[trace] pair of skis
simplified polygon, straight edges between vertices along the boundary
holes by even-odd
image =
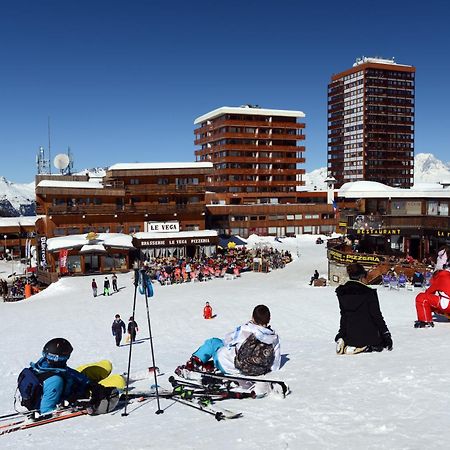
[[[242,412],[236,412],[216,405],[216,402],[233,398],[237,399],[248,398],[255,398],[254,392],[250,392],[246,393],[227,391],[220,389],[210,389],[198,384],[178,382],[175,380],[172,381],[173,390],[158,389],[158,393],[159,397],[174,401],[214,416],[217,421],[237,418],[242,416]],[[133,391],[127,395],[129,399],[136,399],[139,401],[144,401],[149,398],[156,398],[156,392],[152,390],[148,391]]]
[[[65,408],[54,412],[50,415],[43,416],[32,421],[30,415],[23,415],[17,414],[18,418],[12,422],[0,426],[0,436],[21,430],[24,430],[44,425],[55,422],[64,420],[83,415],[87,415],[88,413],[87,409]]]
[[[289,386],[285,382],[278,380],[273,380],[262,378],[254,378],[245,376],[233,375],[228,375],[217,373],[204,372],[197,370],[190,370],[184,369],[183,378],[189,380],[194,381],[199,380],[203,385],[226,384],[234,383],[235,385],[245,387],[245,388],[254,387],[256,392],[257,396],[264,396],[263,393],[266,392],[266,395],[272,393],[284,399],[290,392]]]

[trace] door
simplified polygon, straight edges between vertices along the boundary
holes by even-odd
[[[90,254],[85,256],[85,272],[87,273],[98,272],[99,270],[99,256],[94,254]]]

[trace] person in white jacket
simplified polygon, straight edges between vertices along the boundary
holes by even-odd
[[[260,375],[280,369],[281,358],[279,336],[270,328],[270,309],[264,305],[258,305],[253,309],[252,320],[236,328],[233,332],[229,333],[222,339],[214,337],[206,340],[193,354],[190,360],[183,366],[177,368],[176,373],[180,375],[184,369],[189,370],[211,371],[215,368],[225,374]]]

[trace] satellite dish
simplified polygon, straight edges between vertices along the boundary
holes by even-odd
[[[56,155],[53,162],[55,167],[60,170],[62,171],[67,168],[70,162],[70,159],[68,155],[63,153]]]

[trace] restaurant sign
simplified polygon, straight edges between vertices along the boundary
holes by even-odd
[[[180,231],[179,226],[179,222],[146,222],[146,232],[155,232],[159,233],[172,232],[178,232]]]
[[[216,245],[218,242],[218,236],[206,236],[204,237],[195,237],[173,238],[149,239],[144,239],[140,240],[135,238],[136,244],[135,246],[140,247],[163,247],[174,246],[197,245]]]
[[[356,234],[361,235],[398,235],[402,234],[400,229],[395,229],[379,228],[377,229],[361,229],[355,230]]]
[[[382,259],[379,255],[373,255],[353,253],[345,253],[335,250],[328,250],[328,259],[331,260],[342,263],[347,264],[358,262],[359,263],[369,265],[375,265],[380,263]]]

